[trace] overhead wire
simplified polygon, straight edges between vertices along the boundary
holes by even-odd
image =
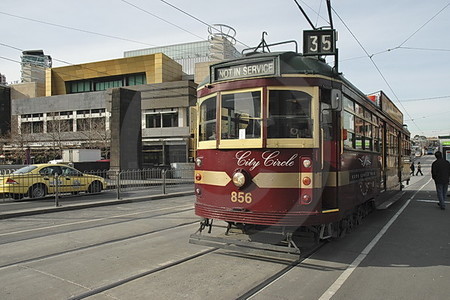
[[[446,5],[434,15],[420,27],[413,33],[401,43],[398,47],[400,47],[402,46],[415,35],[429,23],[435,18],[449,6],[450,6],[450,2]]]
[[[66,29],[81,32],[90,34],[100,36],[106,37],[119,40],[130,42],[141,44],[154,47],[156,45],[143,42],[130,39],[111,35],[100,33],[82,29],[64,25],[57,24],[45,21],[35,19],[27,17],[21,16],[0,11],[0,14],[6,15],[8,16],[17,18],[34,22],[52,26]]]
[[[209,24],[206,22],[196,17],[182,9],[164,0],[159,0],[163,3],[173,8],[195,20],[207,26],[212,28],[213,30],[221,32],[218,29],[214,27],[214,25]],[[240,44],[246,47],[250,47],[237,39],[234,39]]]
[[[156,45],[147,43],[126,38],[95,32],[64,25],[57,24],[45,21],[35,19],[18,15],[0,11],[0,15],[1,14],[25,20],[43,24],[52,26],[81,32],[100,36],[109,38],[132,42],[154,47],[159,47]],[[203,38],[176,25],[154,14],[135,5],[128,1],[123,0],[121,1],[147,13],[188,33],[192,34],[204,40]],[[25,51],[16,47],[1,43],[0,44],[1,45],[20,51]],[[73,65],[75,64],[66,61],[57,59],[53,57],[53,60],[64,63],[69,65]],[[21,62],[5,57],[0,57],[2,59],[3,59],[21,64]],[[99,72],[110,76],[112,75],[105,72]],[[182,52],[186,52],[180,49],[175,51]]]
[[[450,2],[447,4],[435,14],[431,17],[401,43],[398,46],[374,53],[370,55],[372,57],[381,54],[393,51],[399,49],[417,50],[436,51],[450,51],[450,49],[439,49],[421,48],[407,47],[403,47],[404,44],[408,41],[433,20],[440,14],[448,7],[450,6]],[[358,59],[361,57],[357,57],[355,58],[351,58],[343,60],[341,61],[346,61],[354,59]]]
[[[419,131],[423,133],[423,131],[411,116],[408,111],[404,106],[397,95],[385,76],[381,70],[375,62],[372,54],[371,56],[368,52],[355,35],[352,31],[347,25],[334,8],[332,7],[333,11],[352,36],[361,48],[372,63],[375,68],[389,89],[403,109],[404,111],[408,116]]]
[[[143,42],[121,37],[91,31],[73,27],[49,22],[31,18],[9,13],[1,11],[0,10],[0,14],[6,15],[12,17],[34,22],[65,29],[86,33],[100,36],[114,39],[137,43],[153,47],[162,47],[160,46]],[[182,30],[199,38],[204,41],[208,41],[202,37],[171,22],[154,14],[149,11],[142,8],[130,2],[131,1],[121,0],[122,2],[146,13],[181,30]],[[211,25],[182,10],[166,1],[161,1],[164,3],[182,12],[192,18],[200,22],[217,30]],[[187,52],[182,49],[177,49],[173,50],[181,53]],[[64,63],[71,64],[61,60],[55,59],[55,61],[59,61]],[[3,57],[1,58],[4,59],[13,61],[13,60]],[[243,45],[248,47],[245,43],[239,42]]]
[[[156,15],[149,11],[130,2],[125,0],[120,0],[123,2],[131,6],[148,14],[162,21],[175,27],[192,35],[201,39],[201,40],[205,40],[204,38],[192,32],[167,20]]]
[[[441,96],[425,98],[411,99],[404,99],[401,101],[406,102],[410,102],[421,101],[438,100],[450,98],[450,95],[446,96]]]

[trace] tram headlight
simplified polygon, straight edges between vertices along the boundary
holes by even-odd
[[[236,187],[241,187],[245,185],[246,181],[246,176],[242,172],[238,171],[234,173],[232,179],[233,182]]]
[[[312,167],[311,166],[312,163],[310,159],[304,159],[303,162],[303,166],[306,168]]]
[[[202,164],[202,160],[203,161],[200,157],[197,157],[196,160],[196,164],[199,168]]]

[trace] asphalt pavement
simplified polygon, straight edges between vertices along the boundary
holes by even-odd
[[[450,211],[449,198],[447,198],[447,210],[441,210],[437,204],[437,199],[434,182],[431,178],[430,165],[434,158],[430,156],[420,159],[423,166],[423,176],[413,176],[409,185],[406,189],[405,197],[390,209],[395,213],[390,220],[378,234],[365,248],[346,270],[327,291],[335,296],[331,299],[354,299],[354,287],[358,286],[358,299],[448,299],[450,292]]]

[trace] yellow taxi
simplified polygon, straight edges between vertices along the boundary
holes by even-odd
[[[71,193],[76,194],[80,192],[95,193],[99,193],[106,187],[106,183],[105,179],[99,176],[83,173],[69,166],[62,164],[32,164],[17,170],[10,174],[0,176],[0,195],[16,199],[20,199],[26,196],[33,198],[40,198],[44,197],[48,194],[61,193]]]

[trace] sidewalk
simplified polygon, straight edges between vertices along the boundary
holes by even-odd
[[[396,211],[401,207],[406,206],[403,210],[385,233],[351,275],[336,293],[332,299],[447,299],[450,294],[450,205],[447,199],[447,210],[442,210],[438,207],[434,183],[429,176],[429,169],[421,176],[412,177],[409,189],[408,198],[400,200],[392,209]]]

